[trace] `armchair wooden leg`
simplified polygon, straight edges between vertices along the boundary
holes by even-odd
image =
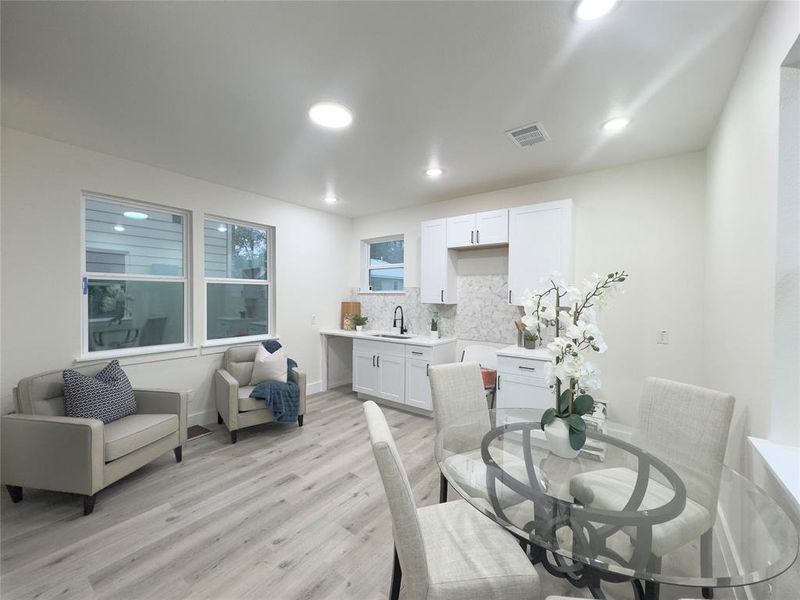
[[[83,495],[83,512],[84,516],[89,516],[93,511],[96,503],[97,493],[92,495]]]
[[[220,413],[218,411],[217,413],[217,424],[223,424],[223,419]]]
[[[301,427],[303,426],[303,419],[304,415],[298,415],[297,422],[298,422],[298,426]]]
[[[447,502],[448,488],[448,484],[447,480],[444,475],[440,473],[440,490],[439,503]]]
[[[700,544],[701,576],[711,576],[712,570],[713,531],[713,529],[710,529],[701,535]],[[712,599],[714,596],[713,588],[702,588],[702,596],[706,599]]]
[[[13,503],[17,503],[23,500],[23,490],[21,486],[6,485],[6,487]]]
[[[390,592],[390,600],[398,600],[399,598],[402,576],[402,572],[396,548],[395,548],[394,552],[393,569]]]
[[[174,453],[177,464],[182,462],[182,446],[177,446],[179,447],[174,448]]]
[[[238,431],[236,430],[234,430],[230,432],[231,442],[232,444],[236,444],[237,442],[237,435]]]

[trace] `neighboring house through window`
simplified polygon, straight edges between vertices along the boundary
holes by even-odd
[[[185,346],[188,342],[188,310],[186,277],[187,251],[186,242],[187,214],[176,210],[135,203],[131,201],[90,194],[84,194],[84,252],[83,355],[88,353],[134,354],[146,347]]]
[[[373,291],[402,291],[404,287],[404,241],[403,236],[394,236],[384,238],[362,241],[363,266],[361,290]]]
[[[274,287],[272,283],[272,266],[274,262],[274,229],[266,226],[239,223],[226,219],[210,217],[204,223],[205,276],[206,296],[206,340],[240,340],[250,337],[255,338],[268,336],[274,329],[272,314],[274,303]]]

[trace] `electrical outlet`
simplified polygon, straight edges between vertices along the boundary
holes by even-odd
[[[316,325],[317,321],[316,315],[314,314],[312,314],[311,317],[311,325]]]
[[[657,344],[669,344],[669,334],[667,330],[659,330],[657,333]]]

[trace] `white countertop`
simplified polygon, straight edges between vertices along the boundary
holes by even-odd
[[[455,338],[441,338],[435,339],[428,336],[422,336],[416,335],[409,338],[391,338],[381,337],[375,334],[384,333],[392,333],[388,331],[376,330],[370,330],[359,332],[350,330],[334,329],[322,329],[319,334],[323,335],[365,339],[384,342],[395,343],[410,345],[431,347],[448,344],[457,342]]]
[[[542,361],[550,361],[551,357],[549,351],[544,348],[530,349],[526,349],[515,345],[511,345],[497,350],[497,355],[518,358],[523,358]]]

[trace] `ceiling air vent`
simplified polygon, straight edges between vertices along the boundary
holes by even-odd
[[[517,145],[523,148],[529,147],[539,143],[551,140],[540,121],[531,124],[508,130],[506,133]]]

